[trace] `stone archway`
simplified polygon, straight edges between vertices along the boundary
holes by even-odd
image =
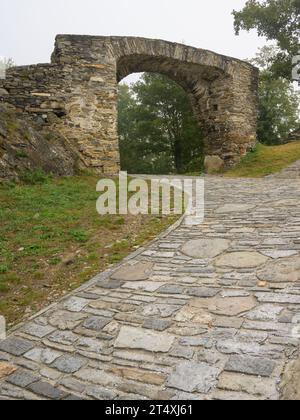
[[[117,125],[117,83],[131,73],[148,71],[166,75],[183,87],[190,96],[194,111],[205,136],[205,152],[208,159],[217,160],[227,166],[233,165],[256,144],[257,96],[258,70],[248,63],[208,51],[166,41],[127,37],[105,37],[66,35],[57,36],[51,64],[15,68],[9,71],[4,86],[10,93],[9,101],[29,112],[35,117],[42,115],[50,119],[79,151],[84,165],[104,173],[113,174],[119,170],[119,155]]]

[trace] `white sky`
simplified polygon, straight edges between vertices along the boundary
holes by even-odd
[[[265,44],[265,40],[257,36],[255,32],[243,33],[238,37],[234,35],[232,9],[240,10],[247,0],[104,0],[0,0],[0,56],[12,57],[18,65],[49,62],[53,49],[55,34],[119,35],[138,36],[163,39],[176,42],[183,42],[187,44],[243,59],[249,58],[254,56],[258,48]]]

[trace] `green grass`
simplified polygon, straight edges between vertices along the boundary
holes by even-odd
[[[112,264],[120,261],[129,253],[154,237],[175,221],[178,217],[134,216],[100,216],[96,211],[96,201],[100,194],[96,192],[97,176],[88,174],[66,178],[51,179],[40,171],[26,173],[21,185],[6,184],[0,186],[0,314],[5,316],[11,325],[22,319],[26,308],[33,312],[75,288]]]
[[[298,142],[294,142],[278,146],[267,146],[260,144],[258,144],[254,151],[249,153],[246,157],[244,157],[239,165],[225,172],[224,171],[225,176],[232,177],[244,177],[255,178],[262,177],[276,173],[284,169],[296,161],[300,159],[300,141]]]

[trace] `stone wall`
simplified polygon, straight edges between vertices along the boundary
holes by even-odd
[[[238,162],[243,155],[256,144],[257,97],[258,70],[248,63],[203,50],[158,40],[123,37],[102,37],[61,35],[56,38],[55,48],[52,58],[52,64],[48,64],[15,68],[8,71],[7,78],[1,85],[10,93],[6,100],[29,114],[35,119],[43,120],[47,124],[54,124],[70,142],[74,144],[81,154],[85,166],[103,173],[112,174],[119,170],[119,154],[117,124],[117,83],[131,73],[148,71],[164,74],[182,86],[190,96],[195,114],[205,135],[207,162],[218,159],[221,165],[230,166]]]

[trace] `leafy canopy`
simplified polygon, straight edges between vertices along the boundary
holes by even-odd
[[[249,31],[253,29],[257,30],[259,36],[263,36],[270,41],[274,41],[277,47],[277,51],[271,59],[269,64],[271,72],[277,77],[281,76],[291,81],[293,65],[292,61],[293,57],[297,56],[299,52],[300,22],[300,0],[266,0],[262,1],[254,0],[248,0],[244,8],[240,11],[233,10],[235,31],[237,35],[243,30]]]

